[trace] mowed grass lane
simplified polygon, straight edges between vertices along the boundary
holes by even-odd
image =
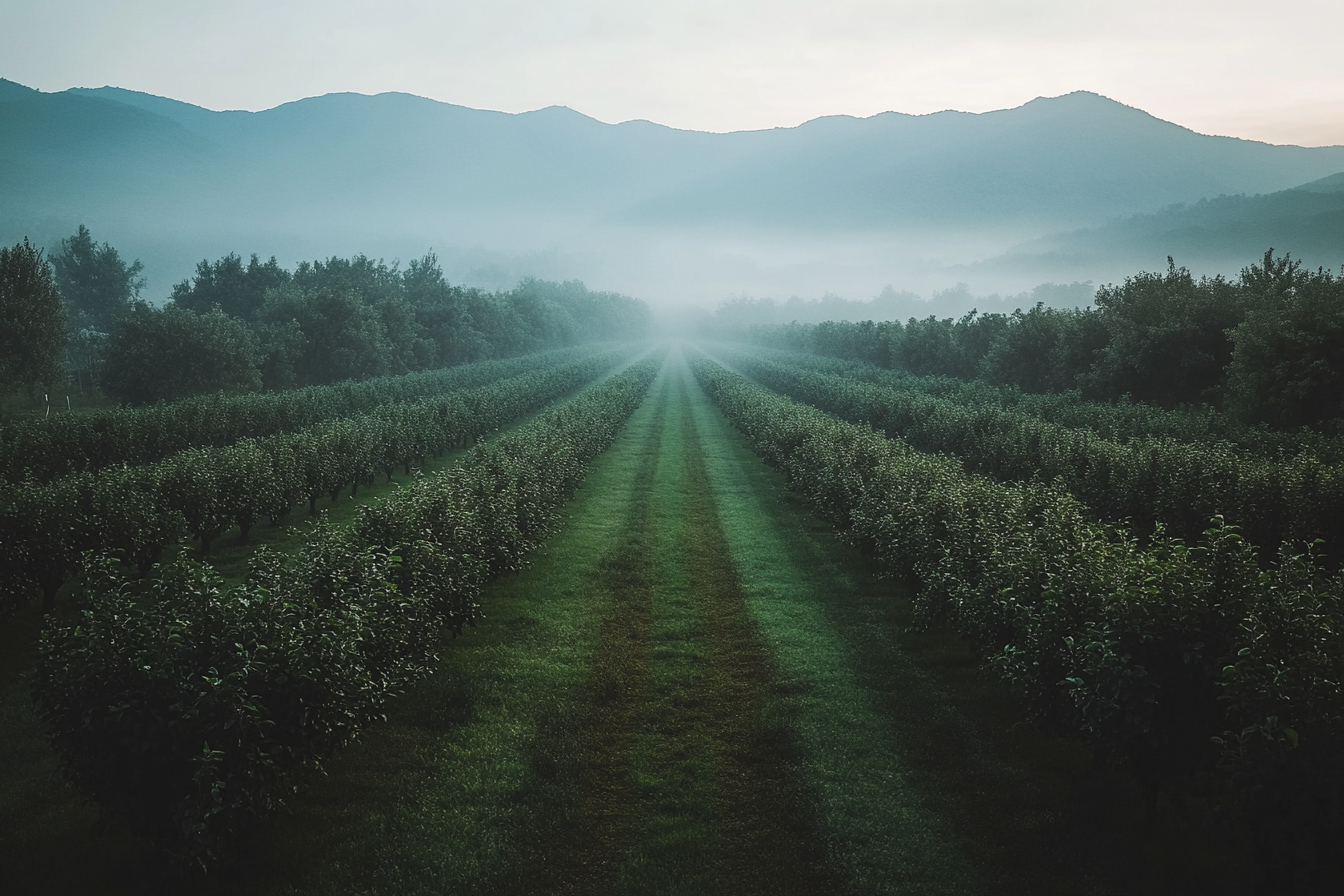
[[[791,769],[786,733],[760,725],[769,680],[768,661],[751,630],[709,496],[690,412],[693,384],[681,363],[665,369],[618,443],[596,462],[561,531],[538,554],[532,568],[490,587],[483,622],[448,647],[441,671],[395,705],[390,722],[344,753],[287,816],[257,830],[218,893],[439,893],[826,892],[836,888]]]
[[[143,841],[115,832],[94,836],[99,826],[97,808],[83,803],[66,781],[61,764],[44,737],[29,696],[25,673],[31,668],[44,615],[36,601],[0,627],[0,893],[15,884],[25,893],[119,892],[116,881],[129,874],[128,892],[135,892],[151,851]],[[262,545],[290,554],[307,540],[313,520],[301,504],[278,523],[258,522],[245,541],[235,526],[215,540],[208,561],[227,586],[243,582],[251,555]],[[343,488],[335,501],[319,500],[319,515],[337,527],[352,524],[363,505],[377,502],[421,475],[432,475],[457,465],[471,448],[458,446],[413,467],[409,476],[399,469],[389,478],[380,473],[372,484],[361,484],[354,494]],[[543,408],[517,418],[482,438],[482,442],[522,427],[548,410]],[[599,382],[621,371],[643,355],[639,352],[613,366],[592,381]],[[63,591],[59,612],[71,612],[70,600],[77,584],[72,578]],[[571,398],[593,383],[587,383],[549,403],[550,408]],[[71,853],[83,856],[79,864],[59,867]],[[191,556],[199,556],[199,548],[182,545],[175,548]]]
[[[1033,734],[1000,688],[977,674],[970,652],[947,635],[911,633],[904,599],[803,507],[713,408],[676,350],[617,443],[596,461],[563,526],[523,572],[489,587],[480,624],[446,646],[440,671],[392,706],[389,720],[337,757],[283,815],[256,829],[208,891],[221,894],[1060,893],[1190,892],[1219,877],[1188,857],[1190,844],[1140,832],[1113,817],[1114,793],[1087,776],[1078,751]]]

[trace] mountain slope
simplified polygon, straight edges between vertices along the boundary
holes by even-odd
[[[214,164],[198,171],[205,189],[217,179],[232,191],[250,182],[263,197],[323,201],[339,190],[342,204],[363,201],[400,206],[561,209],[570,217],[652,225],[745,225],[807,230],[998,223],[1039,226],[1078,225],[1222,193],[1276,191],[1344,169],[1344,148],[1304,149],[1200,135],[1093,94],[1077,93],[980,115],[950,112],[921,116],[887,113],[866,119],[828,117],[788,129],[704,135],[641,123],[607,125],[560,107],[515,115],[469,109],[402,94],[333,94],[289,103],[263,112],[211,112],[187,104],[112,87],[33,96],[3,110],[6,158],[38,156],[77,168],[99,165],[109,150],[152,155],[154,168],[178,154],[184,163]],[[222,154],[204,155],[177,131],[214,145]]]
[[[820,118],[793,128],[715,134],[677,130],[641,120],[609,125],[560,106],[519,114],[475,110],[404,94],[337,94],[308,98],[260,112],[213,112],[186,103],[108,86],[48,95],[0,80],[0,237],[37,231],[59,238],[84,221],[105,237],[136,240],[135,255],[162,259],[174,278],[189,272],[191,261],[241,250],[300,257],[358,250],[406,255],[430,245],[473,244],[514,252],[553,251],[606,259],[626,271],[659,259],[673,274],[696,264],[725,272],[713,289],[758,292],[797,282],[796,288],[852,289],[850,274],[861,269],[874,291],[897,276],[874,273],[902,253],[964,262],[999,253],[1014,242],[1224,194],[1271,193],[1344,171],[1344,147],[1304,148],[1201,135],[1092,93],[1075,93],[996,112]],[[831,265],[837,275],[808,279],[801,264]]]
[[[1272,247],[1302,260],[1310,267],[1338,268],[1344,261],[1344,171],[1294,188],[1261,195],[1221,196],[1188,204],[1175,204],[1155,213],[1121,218],[1102,226],[1052,235],[1026,243],[1004,257],[988,260],[984,266],[1038,268],[1047,263],[1060,270],[1091,271],[1108,270],[1112,279],[1141,269],[1152,270],[1161,267],[1167,255],[1192,270],[1234,272]]]
[[[910,222],[957,226],[975,221],[1035,225],[1077,225],[1224,193],[1276,191],[1332,171],[1344,162],[1344,147],[1308,149],[1201,135],[1093,94],[1077,93],[1050,99],[1038,99],[1016,109],[974,115],[952,111],[917,117],[888,112],[868,119],[822,118],[792,129],[725,137],[759,141],[757,152],[691,192],[668,198],[654,213],[676,208],[687,223],[697,220],[701,209],[714,207],[714,196],[732,196],[742,218],[753,220],[773,215],[796,221],[820,219],[830,225],[890,226]]]

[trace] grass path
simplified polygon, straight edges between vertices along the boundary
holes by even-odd
[[[713,506],[691,407],[703,398],[680,366],[665,369],[617,445],[598,461],[559,535],[552,539],[529,570],[495,585],[485,600],[486,620],[450,647],[441,671],[396,706],[392,720],[332,764],[331,775],[296,803],[295,813],[260,830],[223,892],[516,893],[823,892],[837,886],[790,771],[792,752],[787,731],[760,725],[771,674],[768,657],[754,636]]]
[[[24,673],[31,668],[43,619],[40,606],[34,603],[9,619],[0,631],[0,892],[16,881],[20,892],[111,892],[124,885],[107,882],[126,878],[125,892],[136,892],[148,853],[145,844],[122,834],[93,836],[98,820],[96,809],[82,803],[66,783],[58,759],[47,744],[27,694]],[[285,553],[295,551],[305,542],[312,522],[304,505],[296,505],[292,514],[277,524],[258,522],[247,541],[242,541],[236,526],[216,539],[207,560],[228,586],[243,581],[250,556],[262,544]],[[382,500],[412,479],[398,470],[389,480],[380,474],[372,485],[361,485],[355,496],[343,489],[336,502],[318,501],[320,514],[335,526],[351,524],[362,505]],[[413,475],[434,474],[458,464],[470,448],[452,448],[416,469]],[[588,386],[590,382],[489,434],[486,439],[515,430]],[[591,382],[599,382],[624,369],[640,355],[635,355],[613,366]],[[63,856],[78,852],[84,859],[54,875],[50,869],[63,863]],[[192,557],[200,556],[197,548],[183,548]],[[66,610],[70,582],[60,608]]]
[[[778,662],[787,713],[805,748],[801,767],[830,840],[831,856],[857,892],[1030,894],[1248,892],[1247,868],[1210,830],[1191,829],[1185,819],[1167,812],[1148,818],[1146,800],[1125,776],[1097,769],[1082,746],[1038,733],[1026,722],[1025,710],[952,632],[918,630],[901,588],[875,578],[872,565],[832,533],[705,401],[698,410],[714,437],[705,440],[705,456],[734,558],[758,626]]]
[[[200,892],[223,894],[878,894],[1237,892],[1223,856],[1197,842],[1146,831],[1130,821],[1123,786],[1089,773],[1078,750],[1032,733],[1002,689],[978,675],[971,653],[947,634],[910,632],[907,603],[793,497],[713,408],[674,349],[645,401],[566,510],[567,524],[537,554],[531,567],[488,588],[481,624],[446,645],[439,671],[391,706],[389,719],[333,760],[284,814],[257,828],[240,847],[237,862]],[[143,892],[151,877],[135,844],[67,832],[57,837],[28,830],[20,873],[0,872],[6,892],[87,892],[90,879],[106,884],[98,893]],[[84,867],[58,858],[73,851],[89,858]]]

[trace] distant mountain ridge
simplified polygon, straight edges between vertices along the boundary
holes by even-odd
[[[1177,264],[1204,271],[1234,272],[1271,248],[1306,262],[1309,269],[1322,265],[1336,270],[1344,260],[1344,174],[1338,174],[1290,189],[1267,194],[1226,196],[1173,205],[1151,214],[1130,216],[1096,227],[1055,234],[1031,241],[1000,257],[983,262],[983,267],[1039,269],[1048,266],[1060,277],[1090,275],[1103,268],[1114,275],[1158,268],[1165,257],[1171,255]]]
[[[1327,184],[1344,169],[1344,147],[1305,148],[1202,135],[1093,93],[1077,92],[990,113],[881,114],[866,118],[827,116],[794,127],[720,134],[678,130],[642,120],[608,125],[561,106],[516,114],[471,109],[405,94],[331,94],[291,102],[262,112],[211,111],[183,102],[113,87],[42,93],[0,79],[0,232],[7,235],[45,223],[49,230],[82,220],[176,246],[216,244],[219,249],[190,250],[196,257],[276,245],[343,245],[395,236],[428,244],[450,239],[565,247],[583,234],[591,251],[608,234],[664,240],[686,234],[839,239],[865,234],[1012,233],[1017,241],[1222,195],[1269,193],[1315,182]]]
[[[1307,192],[1329,193],[1344,192],[1344,171],[1299,186],[1295,189]]]
[[[44,151],[96,167],[97,155],[130,147],[158,156],[193,150],[201,178],[222,179],[234,188],[257,180],[260,196],[289,193],[310,196],[328,177],[340,177],[360,192],[416,185],[433,205],[563,207],[580,217],[626,223],[859,229],[959,223],[968,216],[1017,224],[1080,225],[1219,194],[1273,192],[1344,171],[1344,147],[1302,148],[1204,136],[1102,97],[1080,92],[984,114],[946,112],[921,116],[885,113],[864,119],[833,115],[790,128],[717,134],[683,131],[639,121],[609,126],[560,106],[519,114],[482,111],[403,94],[332,94],[292,102],[261,112],[213,112],[162,97],[108,87],[12,97],[0,109],[4,158],[13,164],[26,131],[45,129]]]

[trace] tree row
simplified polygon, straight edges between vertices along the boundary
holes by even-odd
[[[1344,826],[1344,578],[1321,568],[1309,546],[1282,545],[1274,562],[1264,567],[1237,529],[1215,519],[1200,538],[1183,542],[1160,531],[1144,544],[1122,528],[1095,522],[1089,510],[1066,492],[1044,483],[1005,484],[963,471],[956,461],[922,452],[764,389],[704,358],[693,365],[702,386],[759,452],[850,541],[870,551],[886,571],[913,586],[914,601],[925,619],[950,622],[1027,701],[1035,719],[1048,728],[1086,740],[1102,755],[1127,765],[1152,791],[1204,800],[1254,855],[1273,889],[1310,891],[1324,879],[1340,880],[1339,845]]]
[[[378,472],[390,478],[392,472],[476,439],[589,382],[626,354],[615,350],[556,368],[519,375],[473,390],[464,390],[415,402],[384,405],[371,412],[325,422],[297,432],[240,441],[226,447],[189,449],[157,463],[67,475],[45,483],[30,481],[0,486],[0,613],[12,612],[40,593],[47,609],[86,551],[114,554],[143,570],[159,559],[165,547],[189,535],[207,555],[212,541],[235,525],[244,540],[255,521],[283,519],[296,504],[306,502],[315,513],[317,499],[372,482]]]
[[[556,283],[527,278],[511,291],[493,292],[448,284],[432,251],[403,268],[361,255],[300,263],[292,270],[254,255],[246,263],[236,254],[198,263],[194,277],[181,282],[155,306],[142,300],[142,264],[124,262],[114,247],[97,243],[84,225],[46,256],[26,242],[0,252],[0,316],[12,323],[0,336],[0,398],[28,388],[34,396],[106,395],[116,402],[137,405],[207,393],[268,391],[432,369],[599,340],[623,340],[647,337],[652,313],[644,302],[615,293],[589,290],[579,281]]]
[[[483,361],[443,369],[269,393],[234,394],[218,393],[140,408],[128,408],[84,414],[59,414],[15,420],[0,427],[0,470],[11,483],[28,477],[43,481],[75,471],[96,471],[113,465],[150,463],[189,448],[224,447],[243,438],[263,438],[369,410],[388,403],[413,401],[441,393],[481,386],[498,379],[569,363],[598,349],[581,347],[555,350],[504,360]]]
[[[1133,438],[1122,443],[1105,439],[1089,430],[1069,428],[1011,408],[944,398],[872,384],[772,361],[750,352],[727,354],[735,366],[768,387],[850,421],[868,424],[919,449],[959,457],[967,469],[1007,482],[1056,479],[1101,519],[1126,524],[1145,536],[1159,525],[1176,538],[1197,539],[1215,515],[1240,528],[1245,537],[1272,557],[1284,541],[1302,543],[1323,539],[1322,557],[1333,566],[1344,562],[1344,465],[1324,463],[1311,452],[1273,458],[1247,456],[1225,443],[1190,444],[1167,438]]]
[[[107,817],[149,837],[183,865],[207,869],[221,859],[240,830],[280,807],[310,771],[381,715],[385,703],[434,668],[443,630],[458,632],[475,618],[481,585],[492,576],[517,567],[559,520],[558,508],[581,482],[592,459],[612,442],[660,369],[661,358],[641,361],[519,429],[477,447],[458,465],[364,508],[348,529],[319,525],[295,557],[259,551],[245,584],[225,591],[210,567],[184,558],[156,568],[145,578],[106,556],[85,566],[85,609],[43,632],[34,679],[35,699],[80,792],[97,802]]]
[[[920,393],[966,405],[1003,407],[1074,429],[1085,429],[1112,441],[1127,442],[1136,438],[1155,437],[1195,444],[1226,443],[1240,452],[1265,458],[1308,452],[1328,463],[1344,463],[1344,436],[1304,427],[1290,430],[1276,430],[1263,424],[1246,424],[1227,412],[1208,405],[1182,405],[1171,409],[1123,397],[1115,402],[1087,400],[1077,390],[1055,393],[1030,393],[1010,384],[992,384],[982,379],[966,380],[944,375],[921,375],[881,368],[867,361],[757,346],[755,350],[782,363],[908,392]]]

